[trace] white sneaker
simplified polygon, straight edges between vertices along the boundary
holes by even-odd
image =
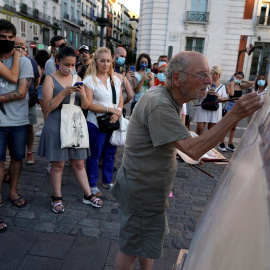
[[[51,171],[51,163],[49,163],[47,167],[47,171],[49,175]]]
[[[40,131],[36,132],[35,135],[37,137],[41,137],[42,131],[41,129]]]
[[[218,147],[219,150],[223,152],[226,152],[226,150],[227,152],[226,147],[224,143],[220,143],[220,145]]]

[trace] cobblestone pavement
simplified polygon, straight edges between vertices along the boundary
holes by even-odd
[[[0,209],[0,216],[9,226],[8,231],[0,235],[1,242],[0,249],[0,270],[25,269],[62,269],[77,269],[106,270],[113,269],[113,264],[118,248],[117,242],[119,229],[117,203],[108,190],[102,187],[100,178],[98,185],[103,194],[104,206],[97,209],[82,203],[83,194],[75,178],[70,166],[65,166],[62,183],[62,193],[64,198],[65,212],[59,215],[53,213],[50,206],[50,197],[53,193],[48,174],[46,168],[49,162],[36,156],[39,138],[35,137],[34,150],[34,156],[36,161],[35,165],[27,165],[25,161],[18,187],[19,193],[28,200],[28,204],[24,209],[19,209],[12,205],[8,198],[8,184],[3,184],[2,196],[4,204]],[[170,230],[170,234],[165,238],[163,259],[155,261],[153,270],[170,270],[176,261],[180,247],[188,249],[197,223],[201,214],[216,188],[218,182],[212,178],[198,170],[189,166],[182,162],[178,162],[178,170],[173,188],[173,197],[169,199],[169,206],[167,214]],[[202,168],[219,179],[227,165],[217,165],[213,163],[206,163]],[[115,167],[120,168],[123,148],[119,147],[116,156]],[[35,132],[41,128],[42,124],[35,126]],[[226,152],[225,157],[230,158],[232,153]],[[138,269],[137,263],[134,269]]]

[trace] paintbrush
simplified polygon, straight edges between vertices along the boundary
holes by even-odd
[[[218,101],[210,102],[207,103],[194,105],[195,106],[200,106],[209,104],[222,103],[229,101],[239,100],[238,99],[240,98],[238,97],[234,98]],[[258,94],[258,96],[264,95],[268,93],[266,92]]]
[[[196,165],[192,165],[192,167],[194,167],[201,171],[212,178],[213,178],[218,181],[220,180],[210,174],[203,170],[197,166]]]

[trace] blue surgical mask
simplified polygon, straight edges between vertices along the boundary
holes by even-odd
[[[265,86],[265,80],[261,79],[257,81],[257,84],[260,86]]]
[[[239,83],[240,85],[241,81],[237,79],[236,79],[234,81],[235,83]]]
[[[166,64],[166,62],[159,62],[159,67],[164,64]]]
[[[116,61],[117,64],[121,66],[125,63],[125,57],[118,57]]]
[[[140,63],[140,67],[143,71],[144,70],[148,67],[148,64],[144,63]]]
[[[166,78],[166,75],[163,73],[158,73],[157,75],[157,79],[161,82],[165,82]]]

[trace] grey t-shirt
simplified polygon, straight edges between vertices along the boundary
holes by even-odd
[[[176,141],[190,137],[190,134],[184,125],[179,115],[179,106],[168,91],[161,85],[149,91],[142,97],[136,105],[132,114],[129,124],[125,149],[123,157],[122,167],[117,174],[116,183],[112,189],[112,193],[119,201],[120,207],[133,214],[141,216],[148,216],[162,212],[166,209],[168,196],[172,188],[172,182],[175,177],[176,171],[176,150],[170,143]]]
[[[2,103],[6,113],[5,115],[0,109],[0,127],[4,127],[19,126],[26,125],[29,123],[28,116],[28,99],[29,97],[27,92],[26,98],[14,101]],[[27,57],[20,57],[20,68],[19,79],[28,78],[33,78],[33,70],[31,62]],[[18,85],[10,82],[0,76],[0,94],[5,94],[13,91],[17,89]],[[13,56],[3,61],[3,63],[10,69],[12,66],[13,60]]]

